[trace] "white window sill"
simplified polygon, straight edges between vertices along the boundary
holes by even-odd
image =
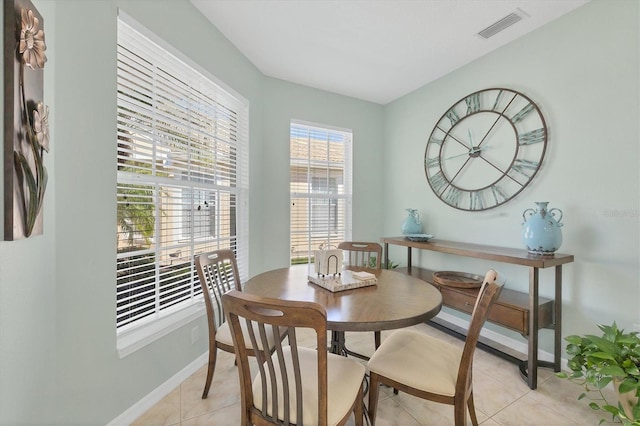
[[[117,349],[120,358],[124,358],[147,345],[161,338],[183,326],[193,321],[205,313],[204,301],[192,305],[175,311],[136,327],[122,331],[117,332]]]

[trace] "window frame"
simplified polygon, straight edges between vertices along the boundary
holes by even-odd
[[[291,248],[290,259],[291,264],[301,263],[306,258],[308,263],[313,263],[313,252],[319,248],[334,247],[340,242],[351,239],[352,229],[352,204],[353,132],[349,129],[291,119],[289,133],[290,155],[290,244]],[[294,132],[307,132],[308,142],[308,151],[305,157],[294,157]],[[326,134],[326,158],[320,159],[311,150],[319,140],[311,136]],[[342,162],[332,158],[331,143],[341,138],[343,143]],[[324,222],[324,230],[318,230],[317,223],[322,222],[322,215],[315,212],[317,206],[326,207]],[[296,224],[300,223],[300,212],[306,208],[306,228],[296,229]],[[306,235],[307,242],[304,251],[298,248],[304,245],[295,243]],[[306,207],[296,206],[296,202],[306,202]],[[325,240],[319,246],[313,245],[320,240]],[[324,176],[318,176],[316,172],[323,172]],[[334,175],[340,170],[340,175]]]
[[[118,138],[117,185],[156,185],[156,189],[170,182],[178,195],[173,196],[173,200],[182,198],[186,191],[214,194],[215,201],[211,207],[215,210],[215,216],[210,223],[212,234],[204,237],[191,234],[185,244],[190,247],[186,255],[178,254],[176,262],[188,268],[184,274],[186,284],[181,284],[188,297],[174,305],[170,304],[161,307],[159,270],[163,249],[163,230],[158,206],[165,200],[158,189],[154,195],[155,219],[153,239],[147,252],[156,252],[152,262],[155,266],[155,302],[158,306],[152,315],[142,317],[129,324],[115,323],[118,351],[121,358],[197,319],[204,314],[204,305],[195,267],[194,256],[202,252],[220,248],[232,248],[236,253],[239,272],[242,280],[248,279],[249,217],[248,203],[249,183],[249,103],[246,99],[119,9],[118,16],[118,46],[123,43],[121,31],[126,26],[140,37],[139,43],[152,43],[162,53],[161,64],[167,63],[166,68],[160,67],[169,77],[177,78],[180,84],[187,80],[182,73],[191,73],[196,84],[187,82],[184,86],[198,94],[203,90],[212,91],[216,105],[209,105],[215,112],[221,106],[234,113],[233,133],[229,133],[228,140],[220,139],[228,146],[233,147],[233,151],[219,151],[221,144],[212,142],[204,147],[196,146],[187,150],[195,165],[198,160],[196,156],[204,152],[212,155],[216,165],[224,164],[228,167],[219,173],[233,180],[223,182],[218,179],[212,179],[206,184],[198,185],[198,173],[195,167],[188,169],[189,179],[196,175],[194,180],[183,180],[181,175],[172,181],[166,177],[140,175],[120,170],[121,162],[122,139]],[[204,117],[216,127],[220,119],[208,114],[208,110],[199,110],[200,103],[186,113],[187,121],[197,116],[200,121]],[[177,215],[168,220],[179,228],[172,233],[180,238],[184,237],[182,224],[184,208],[181,201],[176,209]],[[219,230],[223,227],[219,214],[222,210],[223,197],[226,202],[225,210],[227,224],[224,233]],[[117,101],[118,121],[122,112],[120,93]],[[164,138],[159,129],[151,138]],[[156,154],[156,139],[151,140],[152,151]],[[120,70],[118,70],[118,93],[122,90],[120,84]],[[204,95],[193,102],[203,103],[202,98],[213,99]],[[172,73],[170,60],[176,61],[173,69],[180,71]],[[118,290],[116,290],[116,319],[118,308]],[[187,102],[188,96],[186,91],[181,101]],[[121,252],[117,256],[116,265],[123,256]],[[122,58],[118,52],[118,67]],[[169,98],[166,104],[170,104],[175,98]],[[196,138],[202,138],[195,128]],[[212,151],[207,151],[209,146],[215,146]],[[184,106],[175,103],[176,109]],[[178,90],[176,97],[182,96]],[[228,160],[233,163],[220,163]],[[145,56],[145,60],[154,60]],[[188,147],[192,143],[189,138]],[[190,219],[193,224],[193,214]]]

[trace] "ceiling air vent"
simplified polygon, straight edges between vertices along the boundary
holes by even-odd
[[[526,15],[523,11],[522,13],[513,12],[491,25],[479,32],[478,35],[483,38],[487,39],[502,31],[521,20]]]

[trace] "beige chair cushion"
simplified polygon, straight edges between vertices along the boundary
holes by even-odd
[[[327,419],[329,425],[334,425],[348,413],[356,397],[365,375],[365,367],[361,364],[345,357],[329,353],[327,362],[328,392],[328,408]],[[303,401],[303,423],[297,422],[296,395],[290,395],[290,420],[297,424],[312,425],[318,425],[318,392],[317,369],[317,350],[309,348],[299,347],[300,370],[302,375]],[[290,392],[295,392],[293,368],[291,357],[291,348],[288,346],[283,348],[287,368]],[[259,374],[253,382],[253,390],[254,404],[258,409],[262,410],[262,389]],[[275,366],[278,382],[278,394],[283,395],[279,364]],[[267,409],[268,416],[272,415],[271,387],[268,388]],[[283,413],[284,409],[283,398],[278,396],[279,413]]]
[[[421,390],[449,396],[454,396],[459,364],[461,360],[462,350],[442,340],[411,330],[402,329],[394,332],[384,341],[368,362],[369,370],[393,380]]]
[[[233,346],[233,342],[230,328],[228,322],[224,322],[221,326],[216,329],[216,333],[215,340],[226,345]],[[246,321],[241,319],[240,323],[244,338],[248,349],[253,349],[252,343],[248,331],[246,324]],[[269,348],[273,348],[275,343],[274,340],[273,335],[270,331],[272,327],[268,326],[266,327],[267,333],[267,339]],[[262,349],[259,336],[259,331],[256,323],[254,321],[253,326],[254,332],[258,341],[259,348]],[[280,330],[281,334],[285,332],[286,328],[281,327]]]

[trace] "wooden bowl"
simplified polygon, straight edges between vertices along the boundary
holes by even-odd
[[[483,277],[479,275],[469,273],[453,271],[437,271],[433,273],[433,278],[436,283],[445,286],[464,288],[480,288],[483,282]]]

